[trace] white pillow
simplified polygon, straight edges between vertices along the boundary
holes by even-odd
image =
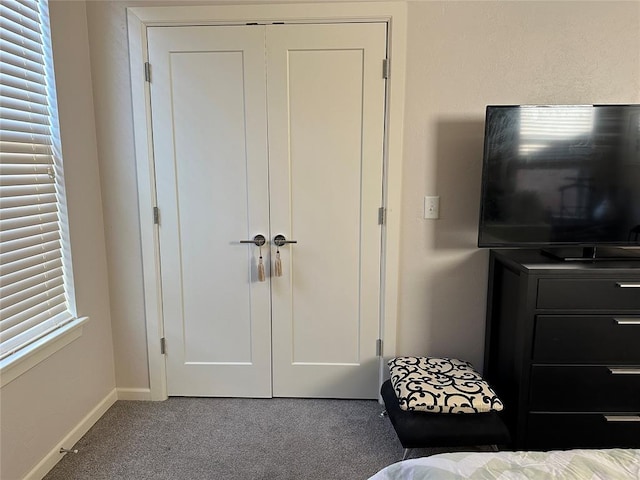
[[[499,411],[503,410],[503,404],[492,389],[469,362],[451,358],[419,357],[396,357],[388,362],[390,370],[392,384],[399,401],[400,409],[407,411],[421,411],[435,413],[482,413],[492,411]]]

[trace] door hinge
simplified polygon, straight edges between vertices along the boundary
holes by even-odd
[[[150,83],[151,81],[151,67],[149,62],[145,62],[144,65],[144,69],[145,81]]]
[[[385,224],[386,220],[386,210],[384,207],[380,207],[378,210],[378,224],[381,225]]]
[[[376,356],[380,356],[380,358],[383,354],[383,340],[381,339],[377,339],[376,342]]]
[[[159,209],[158,207],[153,207],[153,223],[157,225],[159,225],[160,218]]]
[[[390,65],[389,59],[383,59],[382,68],[382,75],[384,79],[389,79]]]
[[[166,354],[166,342],[164,337],[163,336],[160,340],[160,344],[161,354]]]

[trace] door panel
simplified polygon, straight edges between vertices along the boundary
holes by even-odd
[[[266,155],[266,125],[264,47],[264,32],[246,27],[149,28],[149,53],[153,77],[151,91],[158,204],[161,212],[160,241],[165,336],[167,340],[167,375],[169,395],[241,396],[271,396],[271,378],[270,333],[270,303],[268,282],[258,282],[256,277],[257,247],[238,243],[259,233],[268,234],[268,163]]]
[[[290,52],[288,62],[289,75],[290,149],[292,162],[289,174],[291,233],[300,243],[291,248],[291,265],[296,269],[291,277],[293,300],[292,331],[292,363],[297,364],[357,364],[359,360],[358,341],[359,330],[357,322],[342,322],[344,318],[359,318],[359,264],[360,188],[353,188],[360,184],[362,85],[362,50],[307,50]],[[340,106],[341,121],[335,121],[336,106]],[[316,317],[324,321],[308,321]]]
[[[267,42],[271,224],[272,237],[280,233],[299,242],[280,248],[284,268],[283,277],[272,277],[273,392],[276,396],[355,398],[377,398],[379,361],[374,348],[379,334],[380,255],[381,235],[376,212],[381,205],[383,153],[385,83],[381,73],[386,51],[386,26],[382,24],[343,24],[339,25],[285,25],[267,27]]]
[[[375,349],[379,331],[381,229],[376,218],[382,195],[385,82],[381,74],[386,51],[386,24],[166,27],[148,28],[149,57],[152,68],[151,98],[157,196],[161,214],[159,234],[164,326],[167,343],[167,379],[169,395],[377,398],[379,362]],[[299,242],[280,247],[284,275],[275,277],[270,268],[277,247],[270,241],[279,233]],[[239,243],[261,233],[269,238],[262,250],[267,281],[257,281],[258,247]]]

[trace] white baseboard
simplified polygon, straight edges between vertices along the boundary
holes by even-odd
[[[118,400],[126,400],[147,401],[152,401],[151,390],[148,388],[117,388],[117,396]]]
[[[113,389],[104,399],[100,401],[96,407],[87,414],[63,439],[57,446],[53,449],[25,476],[23,480],[41,480],[62,458],[63,456],[59,451],[61,447],[66,448],[70,448],[82,438],[88,431],[118,399],[117,389]]]

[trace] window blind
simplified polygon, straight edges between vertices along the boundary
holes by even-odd
[[[72,319],[68,298],[68,290],[70,270],[65,248],[66,229],[62,167],[57,126],[57,112],[50,43],[47,0],[3,0],[0,9],[0,361],[60,327]]]

